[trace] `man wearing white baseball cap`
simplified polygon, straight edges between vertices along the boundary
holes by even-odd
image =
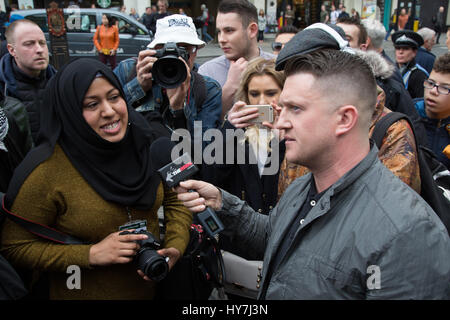
[[[201,75],[194,71],[195,58],[198,50],[205,46],[205,42],[198,38],[192,18],[184,15],[175,14],[157,20],[155,38],[148,46],[148,50],[140,51],[138,58],[133,58],[122,61],[114,71],[122,84],[128,102],[145,115],[153,111],[160,111],[165,125],[173,129],[184,128],[189,130],[192,136],[194,131],[194,121],[202,121],[202,132],[219,126],[222,107],[221,102],[222,92],[218,82],[209,77]],[[157,80],[153,68],[156,62],[170,52],[166,49],[170,46],[175,50],[169,54],[181,55],[177,58],[185,64],[187,73],[184,81],[169,88]],[[177,61],[171,60],[171,62],[158,65],[158,74],[167,70],[175,65]],[[175,69],[177,75],[182,73],[180,69]]]

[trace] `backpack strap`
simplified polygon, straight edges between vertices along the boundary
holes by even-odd
[[[380,149],[383,139],[389,127],[396,122],[401,119],[405,119],[408,120],[406,115],[402,113],[396,112],[391,112],[382,117],[375,125],[371,138],[375,143],[377,145],[378,149]],[[411,123],[410,126],[412,128]]]
[[[9,219],[18,224],[28,231],[40,237],[62,244],[87,244],[69,235],[60,232],[47,226],[39,224],[35,222],[28,220],[13,213],[6,209],[4,202],[5,202],[5,196],[0,192],[1,201],[0,212],[0,216],[8,217]]]

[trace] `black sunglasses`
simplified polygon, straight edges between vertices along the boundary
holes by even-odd
[[[278,42],[273,42],[272,45],[272,49],[275,51],[280,51],[282,49],[283,45],[282,43]]]

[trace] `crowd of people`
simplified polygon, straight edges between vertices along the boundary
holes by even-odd
[[[300,30],[290,24],[280,28],[272,45],[273,52],[264,52],[259,46],[264,15],[248,0],[221,0],[215,20],[218,42],[224,54],[199,65],[195,62],[198,53],[210,40],[206,27],[200,38],[193,18],[183,14],[168,14],[168,0],[158,0],[156,13],[149,8],[142,20],[155,35],[147,49],[115,65],[117,26],[105,16],[94,37],[101,59],[76,59],[56,71],[49,63],[49,54],[44,33],[33,21],[21,19],[11,23],[5,31],[8,52],[0,59],[0,189],[3,211],[81,240],[78,244],[61,244],[39,236],[7,217],[0,225],[0,257],[29,276],[24,279],[27,297],[57,299],[159,299],[160,284],[134,263],[145,241],[157,239],[156,253],[166,260],[169,278],[192,244],[192,229],[198,214],[211,207],[226,228],[217,236],[219,248],[247,260],[263,261],[256,298],[281,300],[302,299],[450,299],[450,239],[445,218],[423,196],[420,150],[427,147],[446,170],[450,170],[450,52],[436,58],[430,51],[436,35],[433,30],[397,30],[392,36],[396,61],[391,61],[382,48],[387,31],[378,20],[361,20],[357,12],[351,16],[342,8],[321,14],[322,21]],[[188,151],[199,170],[193,178],[169,189],[158,174],[158,151],[153,148],[160,137],[177,137],[181,131],[190,137]],[[159,50],[174,42],[181,56],[169,65],[186,76],[173,86],[158,80]],[[394,111],[408,116],[388,125],[379,145],[373,140],[380,123]],[[75,265],[81,269],[81,289],[67,286],[67,267]],[[205,152],[214,148],[215,162],[197,161],[192,150],[198,148]],[[188,282],[194,265],[184,265],[182,281]],[[271,111],[272,119],[256,120],[262,117],[261,106]],[[136,231],[136,225],[147,232],[123,233],[125,225]],[[212,21],[205,5],[201,10],[205,21]],[[215,130],[214,139],[205,138],[211,129]],[[450,214],[450,198],[444,198],[448,207]],[[157,215],[162,207],[164,220]],[[228,299],[241,299],[229,293]]]

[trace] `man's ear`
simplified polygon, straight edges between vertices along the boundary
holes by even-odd
[[[15,52],[14,47],[13,45],[8,43],[7,46],[8,52],[12,55],[10,56],[15,56]]]
[[[359,49],[363,51],[367,51],[371,43],[371,40],[368,36],[366,42],[361,44],[359,47]]]
[[[359,117],[359,115],[358,111],[356,107],[352,105],[344,105],[346,106],[341,106],[337,111],[337,115],[336,132],[336,136],[340,136],[347,133],[353,129],[356,125]]]
[[[258,31],[258,24],[255,22],[250,22],[249,26],[247,27],[248,37],[252,39],[257,37]]]

